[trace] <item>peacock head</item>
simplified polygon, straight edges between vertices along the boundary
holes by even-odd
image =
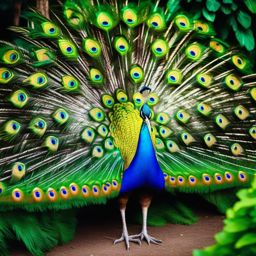
[[[149,95],[151,91],[151,88],[147,86],[143,86],[140,90],[139,92],[141,93],[144,98],[144,99],[146,103],[147,98]]]
[[[146,119],[150,120],[152,116],[151,110],[148,104],[146,103],[149,101],[151,90],[151,88],[147,86],[143,86],[141,90],[139,91],[143,98],[143,100],[145,103],[141,106],[140,111],[140,115],[143,120],[148,120]]]

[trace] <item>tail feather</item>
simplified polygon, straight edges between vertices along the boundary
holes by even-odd
[[[50,208],[65,208],[93,203],[105,203],[107,199],[118,195],[124,170],[133,158],[141,125],[140,111],[142,104],[147,104],[151,109],[152,142],[156,140],[157,157],[166,178],[166,189],[190,192],[205,192],[246,185],[254,175],[256,158],[255,79],[250,62],[240,49],[234,48],[217,38],[212,24],[192,18],[169,0],[165,9],[158,1],[141,1],[137,4],[129,2],[113,1],[92,1],[67,0],[63,5],[64,16],[53,12],[50,20],[33,10],[23,13],[28,22],[28,28],[11,28],[20,35],[15,43],[1,42],[0,59],[0,142],[0,201],[10,209],[15,206],[31,210]],[[148,95],[139,92],[146,86],[152,90]]]

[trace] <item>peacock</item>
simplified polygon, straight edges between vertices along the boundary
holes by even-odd
[[[224,191],[249,185],[255,175],[256,167],[256,78],[251,61],[241,49],[231,46],[219,38],[213,25],[203,20],[195,20],[191,14],[176,9],[175,1],[161,2],[157,0],[126,1],[114,0],[67,0],[51,12],[50,20],[32,9],[22,13],[27,22],[28,27],[11,27],[17,36],[12,42],[1,41],[0,56],[0,247],[3,254],[7,254],[6,239],[11,236],[23,241],[34,255],[42,255],[44,250],[56,245],[58,241],[65,241],[63,233],[68,233],[64,223],[70,220],[64,217],[72,209],[93,204],[105,204],[111,198],[118,198],[123,228],[121,235],[114,243],[124,242],[128,250],[131,242],[140,244],[144,240],[148,243],[158,244],[162,241],[152,236],[147,229],[148,210],[153,197],[160,193],[165,193],[172,197],[175,192],[196,193],[208,196],[218,192],[220,200],[224,197]],[[129,234],[126,222],[126,208],[129,197],[134,194],[138,195],[142,211],[142,232],[136,235]],[[57,233],[52,238],[47,228]]]

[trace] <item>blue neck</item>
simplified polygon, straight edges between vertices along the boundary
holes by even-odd
[[[143,122],[141,129],[136,153],[129,167],[125,170],[122,182],[121,193],[144,187],[147,187],[153,189],[157,189],[159,190],[164,188],[164,179],[162,171],[157,160],[155,150],[151,138],[147,125]]]

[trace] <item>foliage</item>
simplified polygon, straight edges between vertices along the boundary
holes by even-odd
[[[224,222],[224,226],[223,231],[215,235],[216,244],[207,248],[203,250],[196,250],[193,255],[196,256],[213,256],[220,255],[224,256],[237,255],[243,256],[256,255],[256,189],[256,179],[250,189],[244,189],[239,191],[238,196],[240,200],[235,204],[233,208],[228,210],[226,218]]]
[[[180,8],[185,10],[196,19],[204,19],[208,21],[213,22],[217,31],[219,36],[224,40],[229,40],[240,44],[240,46],[245,47],[248,51],[252,51],[255,47],[256,29],[255,19],[256,17],[256,0],[247,0],[243,1],[237,0],[177,0],[169,0],[168,3],[169,6],[173,6],[177,9]]]

